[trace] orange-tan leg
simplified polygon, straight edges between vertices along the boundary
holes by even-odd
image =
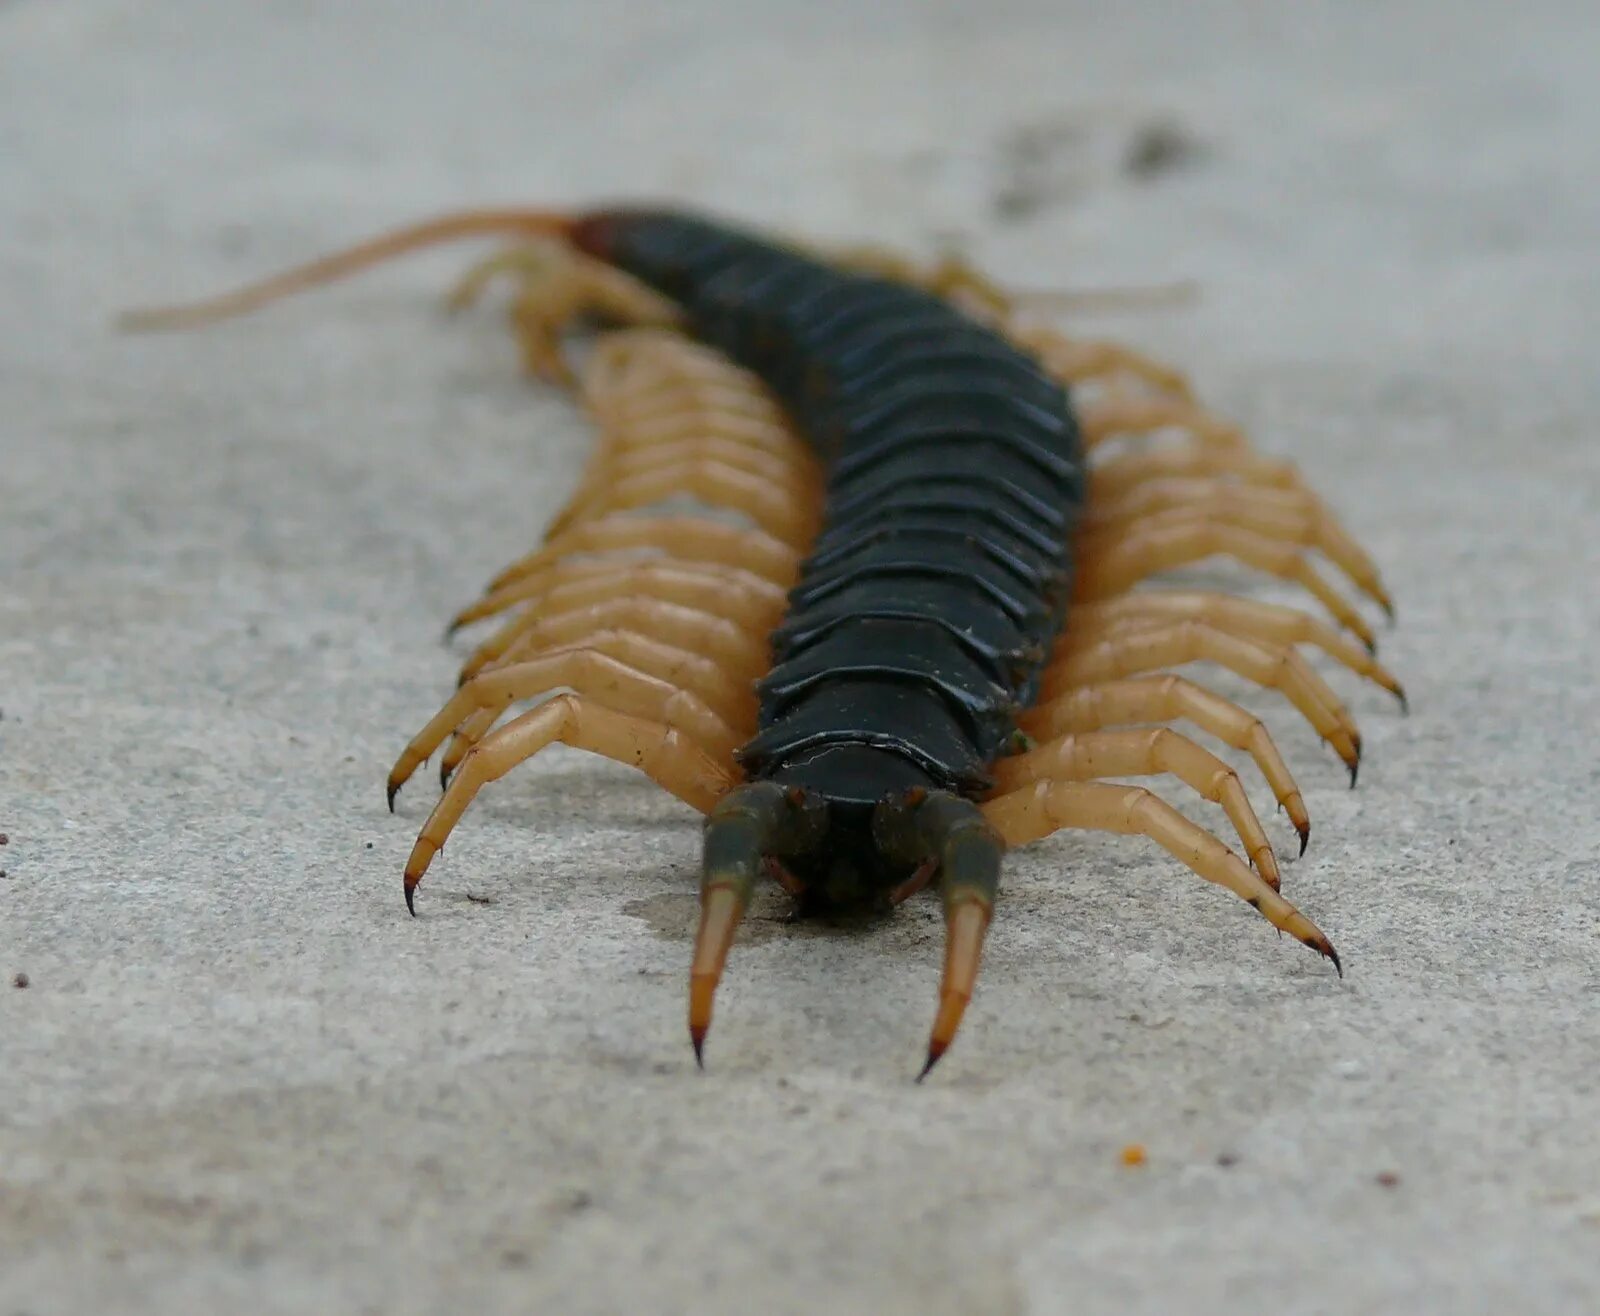
[[[797,549],[807,544],[815,532],[819,509],[798,504],[788,489],[778,488],[749,472],[712,460],[690,460],[623,479],[599,492],[590,506],[589,515],[594,516],[649,507],[671,498],[691,495],[705,502],[743,512],[777,539]]]
[[[1169,479],[1224,478],[1241,485],[1292,491],[1316,498],[1294,463],[1249,451],[1190,441],[1153,446],[1140,450],[1119,453],[1097,463],[1090,472],[1090,507],[1102,505],[1128,494],[1147,482]]]
[[[500,667],[541,651],[583,642],[592,633],[608,630],[628,630],[648,635],[662,643],[699,652],[738,680],[753,681],[767,670],[770,657],[765,635],[756,635],[742,625],[698,608],[691,608],[642,595],[605,600],[560,613],[542,614],[495,663]],[[470,667],[463,670],[463,679],[469,679],[478,672]]]
[[[789,538],[784,532],[805,533],[815,526],[820,491],[809,467],[787,464],[748,449],[730,454],[717,451],[713,443],[694,443],[675,453],[621,454],[591,466],[566,508],[552,521],[548,534],[554,534],[579,521],[692,493],[703,501],[740,510],[776,530],[780,538]],[[738,499],[726,493],[727,481],[738,480]]]
[[[1258,685],[1279,690],[1346,762],[1354,785],[1360,759],[1360,736],[1351,717],[1321,679],[1294,649],[1240,638],[1202,622],[1184,621],[1069,643],[1046,670],[1041,685],[1039,703],[1053,700],[1080,687],[1198,661],[1211,661]]]
[[[1293,701],[1297,695],[1324,712],[1344,732],[1355,750],[1355,761],[1346,756],[1337,737],[1332,742],[1351,769],[1359,758],[1363,739],[1348,708],[1318,671],[1305,661],[1293,645],[1258,634],[1249,626],[1238,626],[1224,612],[1177,620],[1158,615],[1107,624],[1086,617],[1051,657],[1042,687],[1052,693],[1059,688],[1055,683],[1074,668],[1074,655],[1104,652],[1121,644],[1137,653],[1140,642],[1156,642],[1165,629],[1192,625],[1203,630],[1200,644],[1213,645],[1214,661],[1237,664],[1243,659],[1236,645],[1215,648],[1231,639],[1283,659],[1293,675]]]
[[[1113,394],[1109,397],[1089,402],[1078,409],[1078,418],[1084,445],[1091,451],[1116,436],[1149,434],[1171,429],[1180,429],[1190,434],[1203,445],[1228,450],[1249,450],[1249,443],[1238,426],[1207,411],[1185,397]]]
[[[1069,622],[1074,635],[1133,627],[1144,628],[1162,621],[1200,620],[1238,637],[1287,646],[1308,644],[1321,650],[1341,665],[1393,694],[1405,708],[1407,698],[1399,681],[1363,647],[1353,643],[1326,622],[1296,608],[1208,591],[1146,590],[1075,607]]]
[[[1117,540],[1139,529],[1144,531],[1197,523],[1235,528],[1268,540],[1322,553],[1387,614],[1393,611],[1387,594],[1373,575],[1362,568],[1361,555],[1350,555],[1315,516],[1287,509],[1247,493],[1222,487],[1172,504],[1165,508],[1136,513],[1093,516],[1087,519],[1081,533],[1086,538]]]
[[[406,747],[391,772],[388,783],[390,801],[420,765],[466,720],[478,712],[498,715],[513,704],[565,687],[614,711],[660,723],[681,732],[731,773],[734,751],[745,737],[695,694],[603,654],[574,646],[478,676],[461,687]]]
[[[818,485],[814,464],[795,452],[792,435],[783,436],[787,446],[773,451],[715,433],[709,420],[676,437],[641,437],[635,429],[623,439],[602,446],[586,468],[583,485],[576,491],[567,515],[571,519],[584,496],[592,493],[596,485],[693,460],[712,460],[744,470],[779,485],[809,492]]]
[[[580,564],[584,569],[571,578],[548,583],[556,573],[528,578],[486,597],[458,613],[449,625],[452,631],[470,623],[497,614],[522,603],[552,612],[637,594],[703,610],[739,622],[764,633],[775,625],[785,604],[785,592],[776,585],[736,568],[666,561],[608,562],[606,570],[589,570],[590,563]],[[527,612],[514,624],[520,631],[535,620],[537,613]]]
[[[576,694],[562,694],[523,714],[489,736],[469,753],[424,825],[408,859],[404,880],[408,906],[414,911],[414,890],[477,792],[547,746],[559,742],[635,766],[668,791],[703,814],[734,784],[735,776],[684,733],[662,723],[620,713]]]
[[[1083,526],[1086,533],[1124,532],[1137,523],[1162,514],[1181,512],[1222,524],[1230,524],[1271,538],[1318,550],[1392,617],[1394,607],[1373,563],[1336,520],[1324,514],[1319,500],[1293,491],[1250,488],[1212,479],[1150,481],[1124,497],[1093,504]]]
[[[1074,689],[1027,711],[1020,725],[1027,734],[1043,742],[1134,723],[1161,723],[1183,719],[1252,757],[1299,835],[1302,855],[1309,840],[1310,822],[1302,795],[1265,723],[1238,705],[1181,676],[1170,674],[1110,681]]]
[[[740,452],[761,453],[784,460],[785,465],[810,465],[810,454],[801,449],[794,433],[775,415],[743,413],[728,406],[711,407],[693,399],[690,406],[682,398],[674,397],[660,400],[648,399],[635,408],[617,409],[600,422],[609,428],[602,433],[602,461],[613,451],[671,453],[675,445],[692,441],[713,441],[727,453]]]
[[[1297,687],[1303,690],[1343,728],[1359,755],[1361,740],[1355,719],[1325,678],[1308,663],[1294,646],[1257,633],[1253,626],[1240,624],[1220,609],[1216,614],[1175,622],[1159,614],[1145,618],[1131,617],[1120,623],[1098,624],[1091,617],[1077,628],[1075,644],[1068,644],[1053,659],[1053,665],[1066,660],[1068,652],[1074,648],[1090,649],[1122,639],[1133,645],[1139,635],[1150,636],[1172,625],[1200,627],[1211,633],[1201,641],[1210,644],[1216,634],[1255,645],[1277,657],[1284,657],[1292,669]],[[1230,651],[1228,657],[1237,661],[1237,651]]]
[[[781,424],[783,416],[769,397],[752,392],[751,382],[734,378],[717,381],[669,380],[648,388],[631,386],[621,395],[602,399],[589,392],[584,399],[596,422],[608,431],[624,427],[639,432],[643,440],[681,436],[692,423],[691,418],[704,418],[718,433],[770,448],[774,422]],[[790,445],[799,443],[790,435]]]
[[[656,331],[630,330],[606,335],[586,362],[580,382],[584,405],[600,426],[605,444],[634,440],[645,443],[703,432],[746,441],[773,452],[805,452],[805,447],[785,421],[783,410],[754,376],[698,343]]]
[[[498,574],[490,583],[490,592],[545,569],[568,556],[593,553],[648,552],[667,555],[678,561],[702,561],[741,567],[787,588],[798,573],[800,551],[763,530],[739,527],[701,517],[678,516],[668,517],[617,515],[576,524]]]
[[[1220,805],[1234,827],[1251,862],[1275,891],[1280,885],[1279,867],[1266,833],[1247,796],[1237,772],[1194,741],[1169,728],[1154,728],[1065,734],[1018,755],[997,761],[993,771],[997,795],[1041,781],[1079,782],[1111,777],[1172,774],[1206,800]]]
[[[1127,377],[1180,399],[1192,399],[1192,389],[1184,375],[1167,365],[1119,344],[1087,339],[1073,339],[1050,327],[1038,325],[1012,325],[1007,332],[1017,344],[1033,354],[1047,371],[1067,386]]]
[[[1146,789],[1111,784],[1043,780],[991,799],[983,805],[983,812],[1010,846],[1024,844],[1067,828],[1145,835],[1158,842],[1196,874],[1235,893],[1263,914],[1273,925],[1327,957],[1340,969],[1338,954],[1325,935],[1225,845]]]
[[[629,631],[611,630],[591,634],[581,643],[523,656],[523,663],[579,652],[603,655],[696,696],[734,731],[740,743],[755,734],[757,703],[753,683],[737,680],[702,655],[661,643],[648,636]],[[466,753],[493,728],[504,709],[490,706],[469,714],[455,729],[440,760],[440,780],[447,783]],[[510,670],[496,665],[494,672]]]
[[[533,243],[507,249],[472,265],[450,294],[447,302],[454,311],[474,303],[491,281],[506,275],[517,285],[510,309],[510,320],[530,374],[562,382],[571,381],[572,373],[560,351],[560,338],[574,323],[587,317],[621,324],[669,327],[682,323],[681,311],[670,301],[619,270],[579,254],[559,243]]]
[[[1297,545],[1272,539],[1249,530],[1180,512],[1169,519],[1160,516],[1131,526],[1125,533],[1088,536],[1078,550],[1081,564],[1074,591],[1078,601],[1089,602],[1120,594],[1156,572],[1192,565],[1212,557],[1227,556],[1253,568],[1306,589],[1329,613],[1373,650],[1377,642],[1371,628],[1357,611],[1324,579]]]

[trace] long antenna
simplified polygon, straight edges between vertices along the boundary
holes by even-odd
[[[575,217],[554,212],[526,209],[479,209],[443,215],[398,229],[218,296],[190,303],[134,309],[119,314],[113,323],[120,331],[137,333],[188,330],[244,314],[285,297],[343,278],[395,257],[442,242],[502,234],[534,235],[568,239],[577,221]]]

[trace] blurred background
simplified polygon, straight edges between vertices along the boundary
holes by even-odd
[[[0,1072],[0,1311],[173,1311],[1576,1312],[1600,1308],[1599,859],[1594,767],[1600,305],[1600,8],[1592,0],[751,3],[0,0],[0,834],[0,985]],[[529,384],[498,314],[444,317],[435,301],[474,253],[442,250],[186,339],[116,337],[107,322],[118,308],[209,293],[420,215],[478,203],[581,204],[660,198],[819,239],[962,251],[1006,283],[1043,289],[1194,283],[1183,304],[1068,319],[1180,363],[1210,404],[1301,467],[1382,566],[1400,606],[1382,653],[1412,693],[1413,716],[1337,678],[1367,736],[1359,791],[1291,718],[1274,722],[1317,826],[1284,887],[1339,942],[1343,984],[1146,846],[1078,836],[1015,854],[963,1040],[927,1086],[911,1088],[937,972],[938,911],[920,904],[864,936],[751,919],[723,990],[710,1074],[695,1077],[681,1019],[698,831],[682,806],[626,770],[576,754],[543,756],[478,803],[410,921],[397,882],[427,791],[385,812],[380,781],[405,735],[437,707],[455,668],[437,630],[562,502],[593,438],[562,394]]]

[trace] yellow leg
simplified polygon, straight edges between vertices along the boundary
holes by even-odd
[[[763,530],[733,526],[703,517],[673,516],[634,516],[621,514],[576,523],[503,571],[490,582],[491,591],[547,569],[564,558],[576,554],[648,551],[666,555],[677,561],[701,561],[741,567],[786,588],[797,578],[800,551]]]
[[[477,792],[547,746],[559,742],[635,766],[668,791],[704,814],[737,780],[727,768],[681,732],[663,724],[617,712],[573,693],[552,699],[500,728],[470,752],[424,825],[408,859],[404,879],[407,902],[414,912],[414,889]]]
[[[1331,625],[1299,609],[1207,591],[1142,590],[1075,607],[1069,622],[1073,636],[1131,627],[1147,628],[1154,623],[1198,620],[1238,637],[1284,646],[1308,644],[1319,649],[1346,668],[1392,693],[1405,706],[1405,692],[1396,678],[1363,647],[1350,641]]]
[[[568,383],[574,378],[560,351],[560,338],[575,322],[588,318],[623,324],[668,327],[681,323],[681,311],[671,302],[621,271],[576,253],[562,244],[536,242],[509,248],[470,267],[449,296],[448,305],[455,311],[472,304],[493,280],[506,275],[517,285],[509,315],[530,374]]]
[[[1149,482],[1135,495],[1093,507],[1082,528],[1088,535],[1123,535],[1140,525],[1197,520],[1240,528],[1269,539],[1319,551],[1339,568],[1358,588],[1392,616],[1392,604],[1370,560],[1337,524],[1301,497],[1287,491],[1252,489],[1216,481]]]
[[[982,810],[1010,846],[1020,845],[1066,828],[1144,835],[1156,841],[1198,875],[1235,893],[1254,907],[1275,926],[1330,959],[1339,968],[1338,954],[1325,935],[1227,847],[1146,789],[1109,784],[1043,780],[989,800]]]
[[[1290,647],[1269,645],[1228,634],[1200,621],[1154,625],[1146,630],[1115,632],[1098,642],[1092,638],[1067,649],[1048,666],[1041,683],[1040,703],[1052,700],[1080,687],[1197,661],[1212,661],[1263,687],[1278,689],[1335,750],[1348,767],[1354,784],[1360,758],[1360,739],[1352,718],[1302,657]]]
[[[1132,723],[1161,723],[1183,719],[1252,757],[1299,834],[1302,855],[1309,839],[1310,822],[1301,793],[1265,723],[1238,705],[1181,676],[1168,674],[1108,681],[1073,689],[1026,712],[1020,725],[1027,734],[1043,742]]]
[[[1357,635],[1371,651],[1376,647],[1373,631],[1357,611],[1324,580],[1299,547],[1227,524],[1221,524],[1182,510],[1170,516],[1157,516],[1130,526],[1123,534],[1093,536],[1080,548],[1082,564],[1076,580],[1075,597],[1086,602],[1121,594],[1155,573],[1194,564],[1216,556],[1225,556],[1306,589],[1343,625]]]
[[[1221,806],[1240,837],[1245,852],[1261,875],[1276,890],[1280,883],[1279,867],[1265,832],[1236,771],[1190,739],[1165,727],[1066,734],[1017,756],[1000,760],[994,767],[995,793],[1002,794],[1041,781],[1079,782],[1111,777],[1172,774],[1206,799]]]

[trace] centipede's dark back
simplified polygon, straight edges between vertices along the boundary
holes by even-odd
[[[1145,834],[1339,965],[1330,941],[1280,895],[1277,857],[1233,767],[1161,723],[1183,718],[1254,758],[1306,844],[1305,804],[1263,723],[1236,705],[1162,669],[1206,658],[1284,694],[1355,769],[1360,742],[1348,712],[1295,646],[1307,643],[1398,694],[1394,678],[1331,626],[1297,610],[1207,593],[1132,589],[1153,571],[1221,554],[1305,586],[1370,647],[1371,630],[1310,563],[1317,550],[1387,607],[1376,570],[1294,472],[1253,453],[1237,430],[1196,407],[1179,375],[1130,351],[1027,325],[995,287],[957,262],[925,270],[877,252],[827,259],[690,215],[621,208],[572,217],[540,212],[476,212],[419,225],[201,307],[145,315],[142,324],[171,326],[226,314],[432,240],[510,230],[529,240],[468,274],[467,297],[495,273],[516,277],[513,322],[533,369],[567,378],[559,335],[583,317],[629,326],[602,337],[580,386],[605,438],[592,473],[538,551],[503,573],[457,623],[508,612],[511,620],[469,658],[458,693],[408,747],[390,778],[390,796],[444,742],[445,795],[421,832],[406,871],[406,900],[477,790],[554,740],[634,763],[706,815],[701,921],[691,973],[690,1032],[701,1056],[715,991],[738,923],[762,874],[776,878],[809,910],[892,906],[937,880],[949,929],[943,979],[924,1075],[951,1043],[973,989],[1006,848],[1069,826]],[[1150,792],[1101,778],[1169,773],[1225,809],[1251,864]],[[1089,466],[1087,451],[1110,437],[1178,429],[1184,438]],[[1089,379],[1101,387],[1091,406],[1075,408],[1068,388]],[[509,706],[564,690],[502,725]],[[686,495],[703,511],[660,514]]]

